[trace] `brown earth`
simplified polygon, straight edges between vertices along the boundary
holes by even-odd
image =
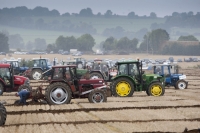
[[[21,133],[22,132],[59,132],[73,132],[77,133],[84,132],[100,132],[98,133],[106,132],[110,133],[133,132],[183,132],[187,128],[188,130],[200,128],[200,81],[200,69],[190,69],[189,68],[180,70],[187,75],[187,81],[189,81],[188,89],[182,90],[176,90],[172,87],[166,87],[165,95],[160,97],[147,96],[145,92],[135,92],[133,96],[125,98],[115,97],[108,97],[107,103],[93,104],[89,103],[87,99],[72,99],[71,104],[59,105],[32,104],[25,106],[16,106],[12,103],[18,99],[13,93],[5,93],[0,97],[0,101],[4,99],[7,103],[5,106],[7,110],[7,120],[4,127],[0,127],[0,132],[4,133],[11,132]],[[41,84],[36,82],[35,85],[36,86]]]

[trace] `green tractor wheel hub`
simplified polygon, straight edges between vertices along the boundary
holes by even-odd
[[[125,81],[120,81],[116,86],[116,93],[120,96],[126,96],[130,93],[131,89],[131,87],[129,83]]]
[[[159,85],[153,85],[151,88],[151,94],[154,96],[160,96],[162,93],[162,87]]]

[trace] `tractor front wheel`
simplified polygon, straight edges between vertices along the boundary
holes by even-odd
[[[42,73],[44,72],[40,69],[34,69],[33,71],[32,69],[31,78],[34,80],[41,80],[43,76]]]
[[[66,104],[70,103],[72,97],[72,93],[70,87],[66,84],[61,82],[58,82],[54,83],[48,86],[46,90],[45,95],[46,98],[48,103],[53,105],[54,104]]]
[[[180,80],[178,81],[177,82],[175,88],[178,89],[187,89],[187,84],[185,80]]]
[[[107,97],[104,91],[100,90],[94,90],[90,92],[88,99],[90,103],[96,103],[107,102]]]
[[[4,90],[4,86],[0,83],[0,95],[3,95]]]
[[[134,85],[132,81],[126,78],[120,78],[115,81],[113,81],[112,90],[114,96],[127,97],[131,97],[133,95],[134,91]]]
[[[165,91],[165,90],[162,84],[158,82],[154,82],[156,83],[152,83],[149,87],[147,91],[147,95],[152,96],[160,96],[164,95]]]
[[[90,72],[90,79],[103,79],[103,77],[100,73],[96,72],[92,72],[91,74]]]
[[[6,121],[7,115],[6,109],[3,104],[0,103],[0,126],[4,125]]]

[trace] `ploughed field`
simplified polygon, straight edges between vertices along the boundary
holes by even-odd
[[[135,92],[133,96],[125,98],[117,97],[108,97],[107,103],[93,104],[89,103],[87,99],[72,99],[71,104],[58,105],[36,104],[30,104],[26,106],[17,106],[12,103],[19,98],[14,96],[14,93],[5,93],[0,97],[0,101],[4,99],[7,103],[5,106],[7,110],[7,119],[4,127],[0,127],[0,132],[5,133],[14,132],[18,133],[25,132],[33,132],[42,133],[57,132],[61,133],[70,132],[76,133],[85,132],[106,132],[110,133],[133,132],[150,132],[152,131],[156,132],[160,131],[165,132],[183,132],[186,127],[190,130],[200,128],[200,69],[182,69],[180,72],[187,75],[187,81],[189,82],[188,89],[182,90],[176,90],[172,87],[166,87],[165,95],[160,97],[147,96],[145,92]],[[41,82],[32,81],[31,85],[35,87],[41,85]],[[47,85],[47,82],[42,85]]]

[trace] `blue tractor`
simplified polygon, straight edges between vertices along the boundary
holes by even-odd
[[[174,64],[161,64],[159,65],[155,65],[153,66],[153,70],[154,74],[158,74],[164,77],[165,77],[165,86],[169,86],[167,87],[174,86],[175,88],[176,89],[187,89],[188,83],[189,82],[185,81],[186,77],[186,75],[182,74],[179,73],[179,70],[178,65]]]
[[[30,69],[25,72],[24,71],[24,76],[26,76],[33,80],[40,80],[45,76],[47,76],[51,74],[51,71],[52,65],[50,65],[49,60],[45,58],[34,58],[33,60],[32,58],[33,64],[33,65]]]

